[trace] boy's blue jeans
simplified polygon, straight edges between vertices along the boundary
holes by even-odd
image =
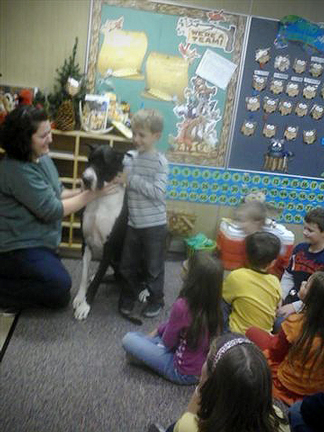
[[[143,282],[150,293],[149,302],[163,305],[164,290],[165,252],[166,234],[167,232],[166,225],[138,229],[128,226],[124,244],[120,269],[120,273],[122,277],[121,296],[122,299],[137,300],[139,292],[143,289],[141,285]]]
[[[122,344],[125,351],[133,357],[135,361],[147,366],[165,378],[177,384],[184,385],[192,385],[198,383],[198,377],[191,375],[184,375],[177,371],[177,370],[174,366],[174,352],[165,347],[160,336],[151,337],[139,332],[129,332],[123,337]]]
[[[71,278],[55,252],[45,247],[35,247],[0,253],[0,307],[11,308],[11,307],[20,309],[40,306],[52,308],[57,308],[66,306],[70,299]]]

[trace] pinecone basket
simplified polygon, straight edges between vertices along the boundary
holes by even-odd
[[[74,130],[75,126],[75,116],[73,104],[71,100],[67,100],[62,102],[58,109],[57,114],[55,121],[56,125],[56,128],[63,131],[69,131]]]

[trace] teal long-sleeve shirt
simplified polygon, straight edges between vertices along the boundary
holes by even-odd
[[[61,239],[61,223],[63,216],[63,206],[61,200],[62,185],[59,180],[57,169],[50,157],[46,155],[41,157],[38,162],[24,162],[9,158],[5,156],[0,163],[0,252],[4,252],[32,247],[47,247],[51,249],[57,249]]]

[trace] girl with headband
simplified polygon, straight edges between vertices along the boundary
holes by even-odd
[[[177,423],[169,428],[167,432],[256,432],[286,432],[290,430],[284,419],[281,410],[273,405],[271,386],[271,374],[264,356],[260,350],[244,336],[234,333],[227,333],[213,340],[206,362],[203,367],[199,384],[193,394],[187,409]]]

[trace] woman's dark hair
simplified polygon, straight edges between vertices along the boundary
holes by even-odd
[[[32,106],[23,106],[15,109],[7,115],[0,129],[0,145],[5,150],[8,157],[22,161],[31,161],[32,159],[31,139],[33,134],[37,131],[40,123],[48,120],[48,116],[44,110],[36,108]]]
[[[223,432],[277,432],[280,424],[283,420],[278,417],[273,407],[272,394],[272,377],[267,361],[260,349],[248,340],[245,336],[233,333],[228,333],[217,338],[211,345],[207,361],[207,379],[200,389],[200,407],[198,413],[198,432],[212,432],[216,431]],[[233,347],[229,343],[230,348],[220,355],[219,351],[228,342],[233,342]],[[241,342],[235,346],[235,340]]]
[[[293,364],[294,358],[301,355],[303,367],[305,366],[309,359],[309,355],[313,344],[314,339],[317,335],[320,338],[321,342],[315,352],[313,362],[309,370],[310,375],[313,370],[318,370],[324,367],[324,316],[323,312],[324,306],[324,271],[319,271],[310,276],[310,286],[304,299],[303,318],[303,322],[301,334],[295,343],[294,342],[289,351],[288,359],[292,365]]]
[[[194,350],[207,330],[209,332],[209,336],[213,337],[221,333],[222,325],[221,300],[222,296],[223,271],[223,267],[219,259],[215,258],[208,252],[196,252],[189,260],[189,268],[182,288],[178,296],[187,300],[192,319],[192,323],[187,331],[186,336],[187,343],[189,348]]]

